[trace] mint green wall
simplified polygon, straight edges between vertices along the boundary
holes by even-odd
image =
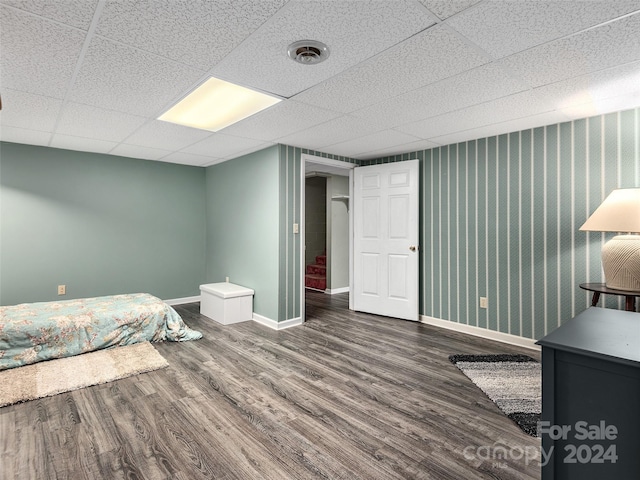
[[[577,286],[584,282],[601,282],[600,248],[610,234],[580,232],[579,227],[614,187],[640,187],[640,108],[476,140],[362,163],[366,165],[418,158],[421,162],[421,314],[537,340],[589,306],[589,295]],[[477,308],[480,295],[488,297],[488,310]],[[619,298],[606,298],[609,306],[621,307]]]
[[[143,291],[167,299],[199,295],[199,286],[205,276],[205,182],[204,169],[159,162],[9,143],[0,143],[0,301],[2,305]],[[57,284],[66,284],[67,296],[57,296]]]
[[[277,145],[269,148],[206,168],[207,200],[207,240],[206,271],[207,283],[223,282],[227,276],[232,283],[254,289],[254,312],[273,320],[279,320],[278,290],[279,282],[279,197],[280,193],[279,174],[279,151]]]

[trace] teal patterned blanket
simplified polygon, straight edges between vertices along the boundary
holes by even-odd
[[[53,302],[34,303],[0,307],[0,370],[7,369],[50,359],[70,356],[119,345],[127,345],[146,341],[157,342],[166,340],[175,341],[195,340],[202,337],[201,333],[190,329],[175,310],[161,300],[149,294],[139,293]]]

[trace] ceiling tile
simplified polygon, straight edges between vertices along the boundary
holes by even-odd
[[[0,124],[4,126],[10,126],[34,130],[49,131],[53,130],[59,112],[62,105],[62,100],[27,93],[10,89],[3,89],[2,94],[2,109],[0,112]]]
[[[318,150],[325,146],[342,142],[355,138],[361,137],[376,131],[383,130],[383,128],[375,128],[373,122],[366,118],[362,118],[346,115],[322,124],[314,126],[279,139],[280,143],[312,149]]]
[[[435,82],[487,63],[488,59],[456,34],[439,24],[419,34],[371,59],[296,96],[294,100],[332,110],[348,113]]]
[[[7,5],[68,25],[81,29],[87,30],[93,18],[94,13],[98,4],[98,0],[58,0],[54,1],[38,0],[1,0],[0,3]]]
[[[222,159],[216,157],[197,155],[191,154],[184,152],[174,152],[162,158],[162,161],[186,165],[197,166],[203,166]]]
[[[482,138],[544,126],[565,122],[569,120],[563,113],[557,112],[548,112],[521,118],[513,121],[499,123],[457,132],[430,139],[442,145],[446,145]]]
[[[212,156],[220,158],[225,158],[231,155],[238,154],[254,147],[258,149],[272,144],[258,140],[238,137],[227,135],[220,133],[216,133],[203,140],[184,149],[182,151],[188,153],[205,156]]]
[[[202,72],[142,51],[95,36],[89,47],[74,86],[70,94],[70,100],[107,109],[116,110],[142,116],[155,117],[190,90],[203,78]]]
[[[9,88],[54,98],[64,98],[68,84],[73,74],[85,38],[86,32],[52,22],[18,10],[0,5],[0,68],[3,88]]]
[[[411,0],[375,0],[366,2],[345,0],[328,2],[321,0],[290,1],[280,12],[252,35],[213,69],[212,73],[221,78],[282,96],[289,97],[362,61],[400,42],[434,24],[436,20],[430,13]],[[287,54],[287,46],[295,41],[307,39],[322,41],[329,47],[330,55],[326,61],[317,65],[302,65],[291,60]]]
[[[323,149],[329,153],[356,158],[360,158],[359,155],[368,153],[380,149],[384,149],[417,141],[421,139],[404,133],[392,130],[386,130],[326,147]]]
[[[114,147],[118,145],[116,142],[100,140],[93,138],[88,138],[72,136],[68,135],[54,134],[50,146],[56,148],[81,151],[100,153],[109,153]]]
[[[47,146],[51,137],[51,133],[8,126],[2,126],[0,129],[0,141],[34,145]]]
[[[638,0],[597,1],[541,0],[505,0],[484,2],[450,19],[447,23],[479,46],[496,59],[548,42],[610,20],[639,9]]]
[[[574,105],[583,105],[591,102],[595,107],[599,101],[624,95],[630,98],[640,93],[640,61],[621,66],[595,72],[561,81],[556,83],[536,88],[535,92],[559,109],[568,108]],[[631,108],[638,106],[629,102],[624,108]]]
[[[120,144],[109,153],[115,155],[135,158],[153,160],[159,160],[173,152],[165,150],[134,145]]]
[[[59,134],[103,140],[115,142],[120,142],[130,135],[145,122],[145,118],[111,110],[107,110],[91,106],[74,103],[69,103],[64,106],[56,131]]]
[[[618,65],[640,60],[640,13],[611,23],[514,55],[498,62],[534,87],[540,86]]]
[[[250,147],[240,151],[228,154],[223,160],[229,160],[255,152],[262,150],[276,144],[269,142],[265,142],[261,144],[255,144]]]
[[[178,125],[158,120],[153,120],[141,127],[125,140],[127,144],[144,146],[169,150],[179,150],[187,146],[202,140],[213,133],[207,131]]]
[[[453,15],[462,11],[479,2],[481,0],[418,0],[424,5],[433,13],[443,20],[448,18]]]
[[[364,160],[372,159],[401,154],[415,152],[432,148],[439,146],[440,144],[432,141],[424,140],[420,140],[420,141],[398,145],[393,147],[378,149],[374,151],[368,152],[359,156],[359,159]]]
[[[286,0],[235,0],[231,1],[175,0],[159,2],[155,0],[119,0],[108,2],[105,6],[97,28],[97,34],[119,41],[202,70],[207,70],[212,67],[285,4]]]
[[[272,141],[287,135],[316,125],[340,116],[340,114],[316,107],[303,104],[289,100],[285,100],[244,120],[224,129],[222,133],[236,136],[251,137],[267,141]]]
[[[494,64],[487,64],[441,81],[415,90],[352,113],[354,116],[377,119],[376,124],[382,129],[390,128],[413,122],[513,94],[528,89],[527,85],[522,82],[511,77],[504,69]]]
[[[398,127],[396,130],[425,139],[432,139],[447,134],[482,126],[498,123],[556,110],[552,102],[548,102],[534,92],[526,91],[471,107]]]

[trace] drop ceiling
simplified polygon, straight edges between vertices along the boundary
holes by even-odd
[[[640,3],[636,0],[575,1],[379,0],[215,0],[0,0],[0,140],[200,166],[211,165],[279,143],[360,159],[370,159],[640,106]],[[211,75],[284,98],[279,104],[215,133],[170,124],[155,119]],[[318,65],[300,65],[286,56],[289,43],[305,39],[319,40],[330,46],[330,58]]]

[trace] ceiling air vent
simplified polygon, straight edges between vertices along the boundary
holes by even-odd
[[[288,47],[288,56],[299,63],[309,65],[317,64],[325,60],[329,55],[329,50],[327,46],[321,42],[312,40],[302,40],[293,43]]]

